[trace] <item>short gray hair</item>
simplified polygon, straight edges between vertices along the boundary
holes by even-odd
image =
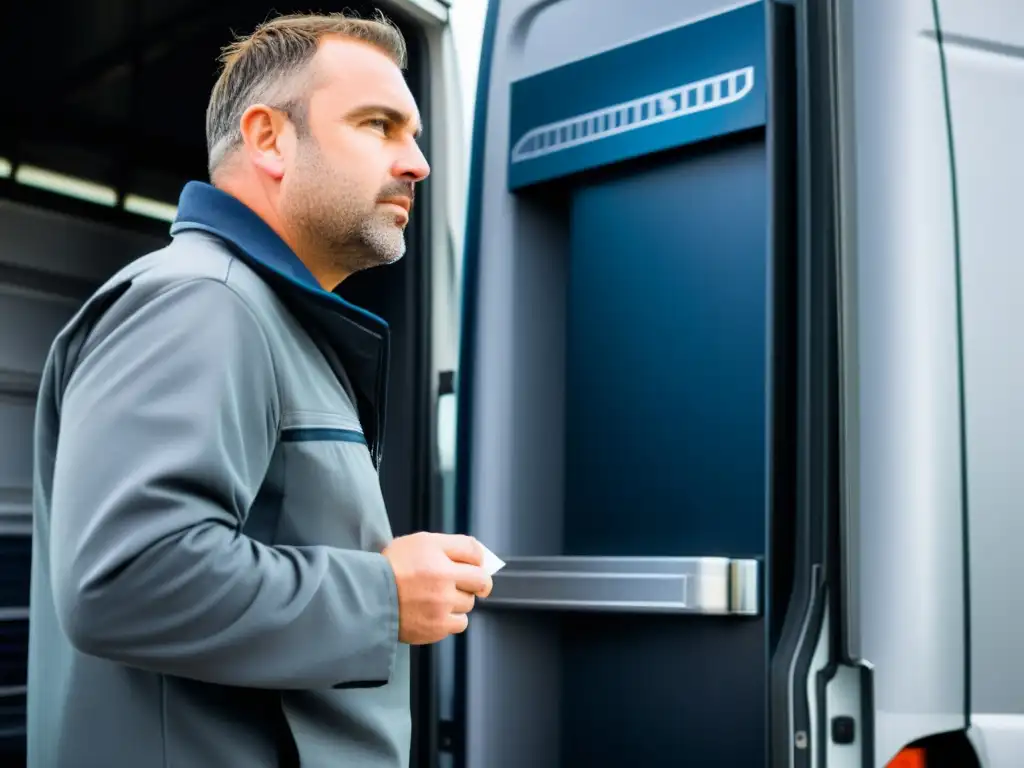
[[[258,103],[287,110],[300,133],[305,130],[306,104],[308,87],[303,77],[324,36],[339,36],[362,41],[381,49],[402,69],[406,67],[407,51],[402,33],[379,11],[375,19],[367,20],[336,13],[326,15],[302,14],[280,16],[262,24],[248,36],[238,38],[223,49],[220,59],[222,69],[212,91],[206,114],[206,134],[208,153],[208,166],[211,177],[228,153],[241,144],[240,121],[247,108]]]

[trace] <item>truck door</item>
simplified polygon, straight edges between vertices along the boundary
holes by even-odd
[[[491,0],[474,132],[458,395],[456,521],[508,562],[457,644],[452,748],[454,764],[482,768],[600,765],[765,765],[768,754],[769,659],[777,643],[794,575],[795,316],[790,299],[795,280],[791,111],[775,92],[792,86],[792,9],[754,3],[563,0]]]
[[[455,527],[478,537],[509,563],[455,645],[445,764],[476,768],[602,765],[885,766],[903,747],[966,728],[965,532],[961,504],[954,247],[955,215],[937,15],[932,3],[757,1],[491,0],[478,92],[470,188],[457,403]]]

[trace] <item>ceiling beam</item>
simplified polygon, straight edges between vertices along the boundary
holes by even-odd
[[[35,208],[54,211],[70,216],[123,230],[160,238],[168,238],[170,224],[129,213],[123,210],[103,206],[42,190],[20,185],[9,179],[0,179],[0,205],[8,201]]]

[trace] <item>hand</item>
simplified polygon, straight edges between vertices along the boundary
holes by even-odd
[[[468,625],[468,613],[473,609],[476,596],[486,597],[491,592],[492,580],[482,568],[483,550],[474,538],[466,536],[421,532],[397,538],[383,551],[395,574],[399,605],[399,640],[410,645],[435,643],[450,635],[464,632]]]

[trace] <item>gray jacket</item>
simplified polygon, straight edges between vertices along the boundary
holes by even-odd
[[[323,291],[286,245],[248,207],[208,185],[192,183],[183,190],[171,245],[126,267],[98,291],[54,341],[40,387],[35,436],[34,547],[30,617],[28,744],[30,768],[256,768],[260,766],[406,766],[410,740],[408,648],[398,643],[397,594],[393,574],[381,551],[392,537],[377,475],[383,429],[388,327],[380,320]]]

